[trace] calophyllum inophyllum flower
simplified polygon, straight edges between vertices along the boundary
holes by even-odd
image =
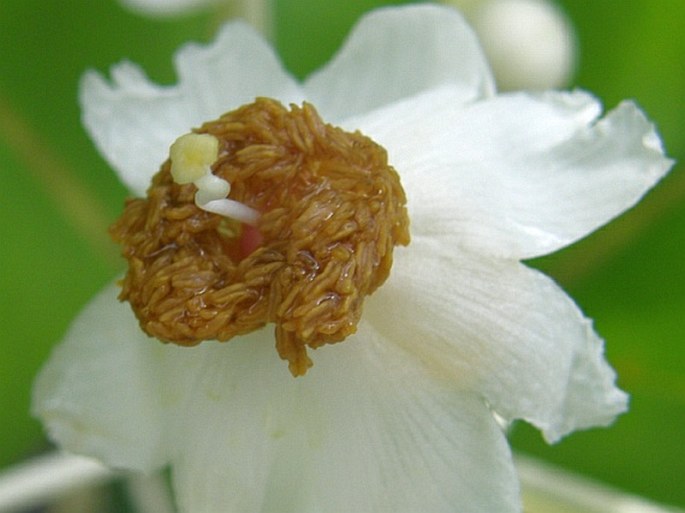
[[[603,355],[603,343],[573,301],[548,278],[520,262],[569,245],[632,206],[671,166],[652,125],[631,101],[602,116],[600,103],[585,91],[498,95],[476,38],[454,10],[424,5],[376,10],[362,19],[332,61],[300,84],[287,74],[263,40],[244,23],[228,23],[210,46],[186,45],[175,57],[179,83],[168,88],[153,84],[128,61],[113,67],[111,82],[91,71],[80,85],[84,124],[100,150],[135,196],[111,230],[130,266],[124,279],[101,292],[84,310],[40,374],[34,389],[33,409],[57,444],[71,451],[96,457],[111,466],[148,472],[170,465],[179,508],[185,512],[263,511],[362,512],[397,511],[520,512],[519,492],[510,451],[498,420],[526,419],[552,443],[573,430],[611,423],[628,403]]]

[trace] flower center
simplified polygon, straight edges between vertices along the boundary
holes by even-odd
[[[146,198],[128,200],[122,217],[110,228],[114,240],[121,244],[129,269],[122,283],[121,300],[128,300],[144,332],[163,341],[191,347],[205,340],[225,341],[274,322],[277,349],[294,376],[303,375],[312,364],[306,350],[341,341],[356,331],[365,298],[386,280],[391,269],[393,246],[409,244],[406,199],[396,171],[388,165],[386,150],[358,132],[350,133],[324,123],[311,105],[285,107],[273,100],[260,98],[178,139],[171,149],[169,158],[154,177]]]

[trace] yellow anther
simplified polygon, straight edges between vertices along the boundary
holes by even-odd
[[[170,147],[171,173],[174,180],[177,184],[184,184],[193,183],[211,172],[210,166],[218,159],[219,143],[218,139],[209,134],[188,133],[178,138]]]

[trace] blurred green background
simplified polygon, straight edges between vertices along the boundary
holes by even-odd
[[[209,41],[219,20],[211,13],[161,20],[140,17],[123,10],[115,1],[72,0],[57,2],[34,0],[0,0],[0,177],[0,340],[0,470],[46,448],[40,425],[27,414],[32,377],[81,307],[124,267],[105,231],[121,209],[126,192],[98,154],[81,128],[76,98],[79,76],[89,66],[103,71],[124,57],[141,64],[153,79],[167,84],[175,81],[170,59],[174,50],[187,40]],[[597,329],[607,340],[607,356],[618,371],[620,385],[632,395],[631,411],[609,429],[578,433],[550,448],[530,426],[516,425],[511,436],[514,447],[640,495],[685,507],[685,264],[685,180],[680,162],[672,173],[637,207],[612,224],[565,251],[533,263],[555,277],[595,321]],[[659,127],[670,155],[682,163],[685,154],[685,4],[682,0],[559,0],[576,28],[580,47],[579,67],[572,85],[593,91],[609,109],[625,98],[635,98]],[[367,0],[324,2],[320,0],[280,0],[275,2],[276,44],[288,68],[300,77],[327,61],[359,14],[375,6],[396,3]]]

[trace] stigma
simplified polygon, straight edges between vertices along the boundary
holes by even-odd
[[[170,147],[171,174],[175,182],[179,184],[193,183],[197,188],[195,195],[195,204],[201,209],[254,226],[259,216],[257,211],[239,202],[227,198],[230,191],[230,185],[227,181],[212,174],[211,165],[218,159],[219,143],[218,139],[209,134],[188,133],[178,138]]]
[[[324,122],[311,104],[284,106],[274,100],[261,98],[179,137],[170,148],[169,158],[153,178],[146,197],[129,200],[121,217],[110,230],[129,264],[119,298],[129,302],[144,332],[163,342],[190,347],[209,340],[225,342],[268,325],[273,324],[276,350],[294,376],[303,376],[312,365],[308,350],[343,341],[357,330],[365,298],[383,284],[391,272],[393,247],[410,243],[405,193],[383,147],[358,132],[347,132]]]

